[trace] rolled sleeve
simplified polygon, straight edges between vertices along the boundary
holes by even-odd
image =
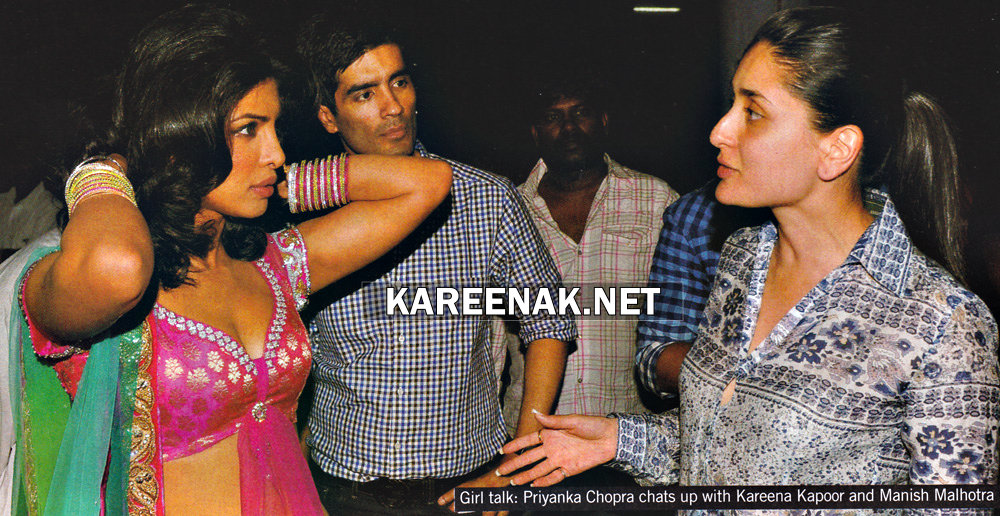
[[[529,288],[532,300],[541,288],[547,288],[553,293],[562,286],[562,279],[548,250],[545,246],[535,226],[531,221],[520,197],[509,185],[506,190],[503,224],[498,234],[496,260],[493,268],[493,284],[510,288]],[[571,314],[518,313],[520,325],[519,336],[522,342],[532,342],[539,339],[548,338],[568,342],[577,340],[577,329]]]

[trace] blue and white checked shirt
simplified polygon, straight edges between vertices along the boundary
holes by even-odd
[[[469,472],[493,458],[507,437],[497,394],[497,380],[490,353],[488,316],[385,316],[386,287],[468,286],[557,287],[561,283],[557,270],[510,181],[448,159],[453,169],[453,184],[450,197],[411,236],[384,257],[319,294],[310,302],[327,304],[310,325],[316,395],[308,424],[313,459],[330,475],[365,482],[380,477],[400,479],[453,477]],[[572,317],[522,316],[520,336],[526,343],[546,337],[569,342],[577,337]],[[417,151],[426,158],[444,159],[428,154],[418,142]]]
[[[665,396],[671,393],[659,392],[656,386],[655,367],[659,355],[668,344],[679,341],[693,342],[703,318],[703,310],[712,286],[722,244],[731,232],[740,227],[759,224],[767,218],[767,212],[720,205],[713,194],[718,182],[714,180],[704,186],[681,197],[667,208],[663,215],[663,225],[653,258],[648,285],[662,289],[653,299],[654,315],[641,315],[638,324],[636,363],[639,379],[648,391]]]

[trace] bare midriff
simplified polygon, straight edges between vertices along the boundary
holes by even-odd
[[[167,514],[210,514],[220,516],[241,514],[240,481],[239,457],[237,451],[238,432],[201,451],[163,464],[164,502]]]

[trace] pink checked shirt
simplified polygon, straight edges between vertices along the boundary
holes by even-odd
[[[541,159],[519,190],[524,198],[530,214],[555,261],[567,288],[602,286],[646,286],[653,253],[660,229],[665,208],[678,198],[678,194],[662,180],[624,167],[605,155],[609,173],[595,195],[580,243],[576,243],[559,229],[537,189],[539,182],[548,169]],[[612,412],[642,412],[633,373],[637,321],[635,317],[590,317],[576,317],[579,336],[576,350],[569,355],[563,385],[556,409],[557,414],[572,413],[602,415]],[[494,324],[494,353],[500,368],[504,362],[503,353],[509,352],[511,357],[510,384],[505,392],[504,415],[510,431],[516,426],[522,397],[523,373],[523,345],[515,334],[508,333],[502,324]],[[593,306],[593,301],[588,288],[581,288],[580,307]]]

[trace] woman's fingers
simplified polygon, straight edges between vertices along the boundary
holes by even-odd
[[[502,447],[503,454],[512,454],[539,444],[538,435],[537,433],[528,434],[517,438],[509,442]]]
[[[532,482],[532,487],[544,487],[556,484],[565,480],[568,476],[564,468],[560,467],[557,467],[548,474]]]
[[[504,463],[497,471],[502,476],[512,475],[512,485],[522,485],[530,482],[533,486],[547,486],[561,482],[568,476],[593,467],[588,461],[595,465],[606,461],[603,456],[595,458],[588,456],[595,453],[597,442],[611,436],[615,432],[608,433],[609,427],[616,425],[616,421],[604,418],[577,416],[549,416],[536,413],[535,418],[545,427],[534,433],[522,436],[512,441],[503,447],[504,453],[509,454],[521,451],[521,454]],[[531,466],[530,469],[514,474],[517,470]],[[576,464],[568,471],[566,463]]]
[[[534,414],[537,421],[543,425],[543,427],[550,429],[568,429],[573,428],[576,424],[577,415],[547,415],[536,411]]]
[[[547,458],[543,449],[541,446],[529,450],[516,457],[505,462],[495,470],[501,475],[506,476],[520,469]]]
[[[512,485],[521,485],[530,483],[534,487],[541,487],[554,484],[562,481],[567,475],[565,469],[558,466],[554,460],[549,458],[540,462],[530,469],[512,476]]]

